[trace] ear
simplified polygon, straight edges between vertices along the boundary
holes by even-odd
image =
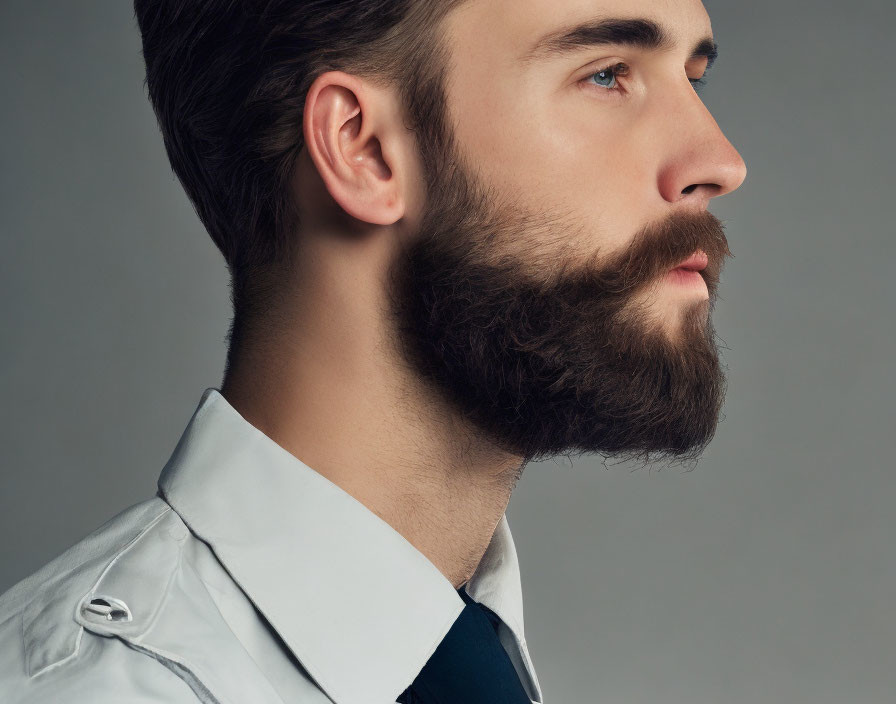
[[[366,81],[340,71],[328,71],[319,76],[312,84],[307,94],[303,118],[303,131],[306,148],[329,193],[339,206],[352,217],[368,223],[386,225],[394,223],[404,215],[405,203],[394,167],[402,149],[397,137],[397,128],[402,128],[401,119],[395,124],[396,113],[390,94]]]

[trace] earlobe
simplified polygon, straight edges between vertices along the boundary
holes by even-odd
[[[382,139],[389,134],[385,126],[377,123],[387,111],[376,112],[377,100],[373,92],[354,76],[337,71],[330,71],[318,77],[308,91],[304,112],[303,129],[306,148],[330,195],[343,210],[354,218],[373,224],[391,225],[403,216],[402,203],[393,171],[383,154]]]

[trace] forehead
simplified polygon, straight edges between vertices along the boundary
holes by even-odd
[[[689,50],[695,39],[711,36],[710,20],[701,0],[468,0],[446,18],[444,26],[446,37],[456,56],[465,56],[467,61],[489,61],[492,67],[523,68],[523,55],[545,35],[586,22],[611,18],[623,19],[638,18],[653,20],[665,30],[682,51]]]

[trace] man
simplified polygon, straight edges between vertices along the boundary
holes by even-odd
[[[235,311],[222,387],[207,389],[159,480],[159,495],[120,514],[0,599],[0,698],[5,702],[477,702],[542,702],[542,695],[526,645],[516,553],[504,512],[523,467],[531,461],[574,452],[655,461],[696,461],[714,434],[726,386],[710,318],[727,244],[720,222],[706,210],[710,199],[738,188],[745,166],[695,92],[716,53],[709,20],[699,0],[271,0],[264,2],[136,0],[149,89],[171,163],[231,271]]]

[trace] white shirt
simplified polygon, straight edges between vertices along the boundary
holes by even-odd
[[[100,704],[141,702],[240,704],[391,704],[413,681],[465,606],[450,581],[398,532],[352,496],[296,458],[244,419],[215,388],[208,388],[160,476],[158,495],[121,513],[0,597],[0,700],[5,704],[62,702]],[[498,634],[533,704],[543,700],[526,644],[518,560],[505,514],[465,590],[501,618]]]

